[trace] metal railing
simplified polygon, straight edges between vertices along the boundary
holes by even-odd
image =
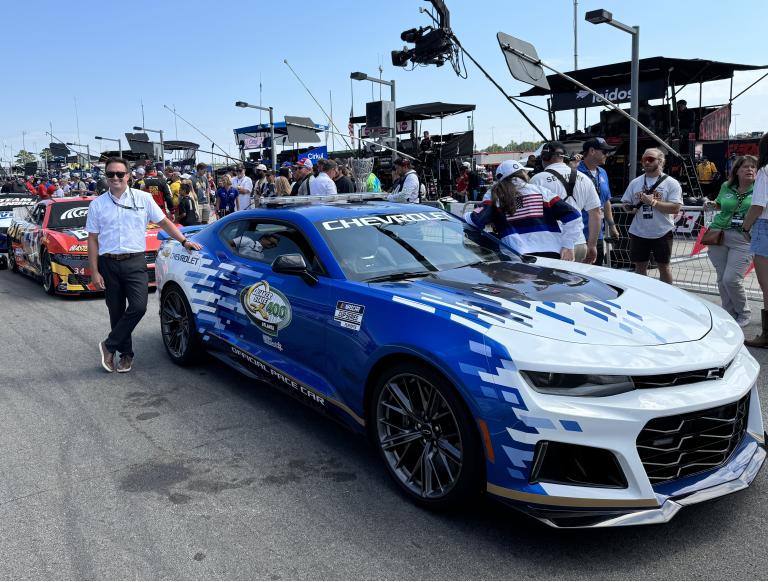
[[[674,285],[687,290],[719,296],[716,271],[708,256],[708,248],[700,244],[702,229],[710,224],[717,210],[705,209],[701,206],[683,206],[674,218],[675,222],[671,262]],[[613,204],[613,214],[620,235],[618,239],[608,239],[604,241],[605,247],[606,267],[630,270],[634,267],[630,261],[628,228],[634,216],[625,212],[621,204]],[[753,268],[751,265],[743,281],[747,296],[751,300],[762,301],[762,294]],[[454,202],[446,209],[455,215],[462,216],[476,205],[472,202]],[[648,269],[648,275],[658,277],[658,270],[652,260]]]

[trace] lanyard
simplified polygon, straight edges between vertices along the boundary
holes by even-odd
[[[108,192],[109,199],[117,206],[121,208],[136,211],[142,210],[145,208],[136,206],[136,201],[135,197],[132,192],[132,189],[129,187],[127,191],[132,200],[133,204],[132,206],[127,206],[117,202],[114,198],[111,192]]]

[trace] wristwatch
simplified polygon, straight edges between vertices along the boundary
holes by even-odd
[[[181,242],[181,246],[184,247],[188,241],[189,240],[185,237]]]

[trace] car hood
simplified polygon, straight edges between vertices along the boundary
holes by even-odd
[[[556,268],[524,263],[495,262],[464,267],[430,274],[426,277],[398,282],[370,284],[374,288],[391,293],[394,301],[417,307],[416,303],[447,314],[456,321],[486,328],[497,326],[570,343],[602,345],[658,345],[698,340],[708,333],[712,324],[712,315],[703,302],[692,296],[648,278],[624,273],[619,280],[609,282],[611,270],[595,269],[594,276]]]

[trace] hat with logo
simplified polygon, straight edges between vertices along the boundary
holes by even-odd
[[[498,166],[495,173],[495,177],[498,182],[522,170],[525,170],[525,168],[522,164],[515,160],[505,160]]]
[[[298,160],[295,165],[295,167],[310,169],[314,168],[313,167],[313,164],[311,160],[307,158],[303,158],[305,159]]]
[[[612,152],[616,150],[616,148],[607,143],[605,139],[601,137],[586,140],[583,145],[582,152],[587,152],[591,148],[600,150],[604,152]]]

